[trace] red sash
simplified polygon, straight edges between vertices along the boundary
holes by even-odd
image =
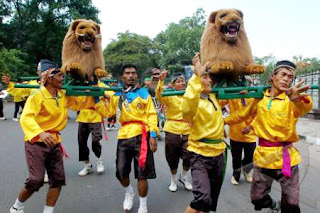
[[[105,140],[107,143],[108,139],[108,135],[105,127],[105,122],[103,116],[102,118],[102,124],[104,135]]]
[[[140,147],[139,160],[139,167],[143,169],[145,168],[146,161],[148,148],[147,139],[146,124],[140,121],[130,121],[122,123],[122,126],[129,125],[127,124],[132,124],[137,123],[135,124],[140,124],[142,129],[142,139]]]

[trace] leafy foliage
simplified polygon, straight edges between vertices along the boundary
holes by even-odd
[[[155,67],[159,64],[156,63],[160,60],[160,55],[157,47],[152,40],[150,40],[147,36],[143,36],[132,33],[128,32],[123,33],[119,33],[117,40],[113,40],[105,49],[103,53],[105,58],[107,70],[112,73],[114,77],[118,77],[121,68],[124,64],[128,63],[135,64],[140,72],[140,74],[148,67]]]
[[[159,33],[155,39],[155,42],[158,43],[161,48],[162,56],[160,62],[160,67],[167,67],[173,72],[180,71],[183,65],[189,65],[195,53],[200,50],[200,46],[201,36],[203,32],[205,26],[205,22],[204,15],[205,11],[202,9],[198,9],[192,17],[187,17],[179,21],[179,23],[170,23],[167,28],[164,32]]]
[[[24,60],[25,57],[26,59],[27,54],[17,49],[13,49],[9,50],[3,48],[1,49],[0,50],[0,62],[1,72],[2,74],[7,73],[11,73],[12,78],[16,78],[19,76],[26,76],[31,74],[33,73],[30,71],[37,70],[35,68],[33,70],[27,65],[26,64]],[[26,72],[29,70],[30,72]]]
[[[301,57],[295,56],[293,58],[295,63],[296,63],[298,75],[300,75],[309,74],[319,70],[320,66],[320,60],[316,58],[306,58],[302,59]]]
[[[275,56],[271,54],[270,55],[262,57],[262,58],[255,57],[254,60],[256,63],[264,65],[266,68],[266,72],[262,74],[256,75],[253,77],[257,80],[255,84],[259,85],[263,84],[262,85],[269,83],[268,82],[270,74],[274,68],[277,61]]]
[[[0,11],[3,11],[7,13],[1,13],[0,34],[0,47],[4,47],[7,49],[16,49],[23,53],[27,53],[21,59],[27,64],[21,69],[28,69],[35,66],[35,65],[40,59],[45,58],[55,61],[60,62],[61,60],[62,42],[68,27],[73,19],[81,18],[92,19],[98,22],[98,10],[92,4],[91,0],[7,0],[3,0],[2,2]],[[21,70],[29,74],[30,70]],[[6,68],[0,66],[1,71]],[[17,57],[22,57],[18,53]],[[16,68],[12,70],[18,70]]]

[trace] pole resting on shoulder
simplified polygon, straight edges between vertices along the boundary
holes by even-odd
[[[104,87],[84,86],[75,86],[70,85],[66,86],[63,86],[63,89],[66,90],[66,95],[69,96],[90,96],[95,97],[104,96],[104,92],[107,91],[122,91],[122,87]],[[37,89],[41,86],[37,85],[19,84],[18,83],[17,85],[16,83],[15,88],[20,88]]]
[[[263,92],[271,86],[267,85],[264,85],[266,86],[245,87],[217,87],[213,88],[212,93],[215,93],[218,99],[230,99],[249,98],[258,98],[258,99],[263,97]],[[185,91],[179,91],[165,90],[162,94],[163,97],[172,96],[180,96],[184,95]],[[319,91],[319,85],[312,85],[311,84],[310,89],[318,89]]]

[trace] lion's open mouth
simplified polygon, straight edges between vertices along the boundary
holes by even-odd
[[[233,38],[237,37],[240,27],[240,24],[234,23],[230,23],[232,24],[223,25],[221,28],[221,30],[227,38]]]
[[[91,35],[86,34],[84,35],[79,35],[78,39],[81,44],[81,45],[83,49],[89,50],[91,49],[93,44],[95,40],[95,37]]]

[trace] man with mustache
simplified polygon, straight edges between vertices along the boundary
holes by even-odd
[[[49,178],[49,187],[43,213],[53,213],[55,206],[60,194],[61,187],[65,185],[65,177],[63,161],[64,150],[61,144],[61,136],[59,132],[64,129],[67,123],[68,108],[78,111],[85,108],[93,107],[95,105],[93,97],[78,97],[66,96],[65,92],[62,90],[63,74],[57,64],[48,60],[41,60],[42,86],[28,97],[25,107],[21,116],[20,124],[25,135],[25,149],[27,164],[29,172],[29,176],[26,181],[24,186],[20,192],[18,197],[10,210],[10,213],[24,213],[25,202],[37,191],[43,186],[45,170],[47,171]]]
[[[147,179],[152,179],[156,178],[153,154],[157,149],[157,144],[156,139],[158,130],[157,123],[157,116],[154,104],[150,95],[146,88],[141,88],[137,83],[138,75],[136,66],[132,64],[125,64],[121,70],[121,78],[124,83],[124,87],[122,92],[117,92],[113,95],[105,94],[107,101],[102,100],[96,104],[96,109],[105,117],[117,115],[117,119],[121,125],[121,127],[118,132],[118,139],[116,165],[116,175],[121,184],[125,189],[125,199],[123,203],[123,209],[127,211],[131,210],[133,205],[133,199],[135,194],[132,186],[131,186],[129,177],[131,170],[131,162],[134,161],[134,168],[135,178],[138,179],[138,188],[140,204],[138,211],[138,213],[147,213],[147,203],[148,183]]]
[[[256,211],[264,208],[269,208],[274,212],[278,212],[281,208],[281,212],[300,213],[299,200],[299,170],[298,165],[301,161],[300,153],[292,144],[300,140],[296,131],[296,124],[299,116],[303,116],[312,109],[312,101],[311,97],[301,92],[310,89],[308,85],[300,87],[304,82],[303,80],[292,86],[290,85],[294,82],[295,74],[295,65],[289,61],[279,61],[270,76],[270,80],[271,88],[264,93],[262,100],[257,100],[249,104],[247,108],[231,115],[225,119],[226,124],[230,124],[242,121],[251,115],[256,115],[251,124],[244,129],[243,133],[248,133],[252,130],[259,139],[258,145],[254,152],[253,161],[255,167],[253,175],[253,180],[251,188],[251,199]],[[272,199],[269,194],[273,180],[280,182],[282,195],[281,202]]]

